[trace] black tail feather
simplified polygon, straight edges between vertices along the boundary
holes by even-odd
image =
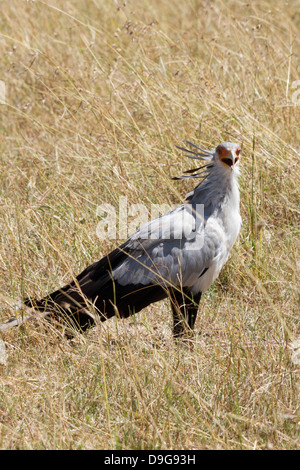
[[[79,329],[84,331],[90,326],[94,324],[93,315],[98,314],[102,322],[116,314],[123,318],[127,317],[138,312],[150,304],[166,298],[168,294],[167,290],[160,285],[149,284],[149,285],[136,284],[122,285],[112,278],[111,272],[114,266],[121,262],[127,255],[121,247],[113,251],[110,255],[91,265],[84,270],[74,281],[49,295],[44,298],[38,300],[29,298],[24,300],[24,304],[39,311],[49,311],[50,317],[58,319],[65,318],[71,318],[74,323],[77,324]]]

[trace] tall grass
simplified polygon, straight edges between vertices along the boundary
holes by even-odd
[[[157,1],[36,1],[4,0],[0,39],[1,60],[0,79],[6,84],[6,104],[1,104],[0,183],[1,262],[0,292],[1,322],[12,316],[13,304],[27,294],[41,296],[63,284],[122,241],[97,239],[97,207],[106,202],[118,207],[119,196],[126,196],[129,203],[172,204],[181,202],[192,184],[170,180],[190,166],[174,147],[186,138],[211,148],[225,139],[243,144],[241,188],[242,231],[231,258],[215,285],[204,295],[194,338],[184,343],[172,341],[170,308],[167,301],[153,305],[128,321],[112,320],[69,342],[49,324],[29,325],[5,335],[7,362],[0,370],[0,448],[47,449],[93,448],[124,449],[264,449],[299,449],[299,362],[292,346],[299,333],[298,263],[299,192],[299,130],[300,106],[293,102],[293,82],[300,79],[299,58],[299,11],[296,0],[285,3],[278,1],[227,2],[191,0],[184,2]]]

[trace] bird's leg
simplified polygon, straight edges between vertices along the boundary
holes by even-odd
[[[193,330],[197,315],[199,303],[201,298],[201,292],[193,295],[190,291],[185,288],[179,290],[171,289],[170,294],[173,316],[173,334],[175,338],[181,336],[189,330]]]

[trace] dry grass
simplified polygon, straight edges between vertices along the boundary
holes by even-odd
[[[173,343],[170,332],[171,317],[168,302],[156,304],[128,321],[112,321],[69,342],[49,325],[30,325],[6,335],[7,364],[0,367],[0,448],[46,449],[202,449],[299,449],[299,366],[290,346],[299,333],[298,276],[297,272],[299,207],[298,176],[300,106],[292,105],[292,82],[300,79],[299,56],[299,11],[296,0],[283,4],[279,0],[251,1],[144,1],[36,1],[6,0],[0,25],[1,79],[6,83],[7,103],[1,105],[0,268],[0,290],[1,320],[11,317],[11,304],[27,294],[40,296],[68,281],[72,276],[116,246],[120,241],[98,241],[96,206],[105,202],[118,206],[119,195],[127,196],[129,203],[178,203],[192,184],[170,180],[189,166],[173,146],[186,138],[210,147],[226,139],[243,143],[243,174],[241,180],[243,230],[232,256],[217,282],[204,297],[194,339],[186,343]]]

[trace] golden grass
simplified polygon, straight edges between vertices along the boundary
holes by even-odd
[[[283,3],[278,0],[252,1],[143,1],[36,1],[6,0],[0,25],[1,79],[6,85],[6,103],[1,106],[0,209],[1,213],[0,290],[1,322],[11,316],[11,304],[29,294],[39,296],[59,287],[121,242],[97,239],[97,206],[105,202],[118,206],[119,196],[127,196],[129,203],[180,203],[192,184],[169,179],[191,166],[174,147],[186,138],[209,148],[226,139],[243,144],[241,191],[243,228],[231,258],[215,285],[204,295],[194,338],[186,343],[174,343],[170,332],[171,316],[168,301],[150,307],[131,320],[109,322],[69,342],[59,332],[42,322],[39,326],[29,324],[4,336],[8,364],[0,366],[0,448],[42,449],[214,449],[299,449],[299,367],[291,346],[299,333],[298,269],[299,179],[298,175],[300,106],[293,104],[292,82],[300,79],[299,56],[299,11],[296,0]]]

